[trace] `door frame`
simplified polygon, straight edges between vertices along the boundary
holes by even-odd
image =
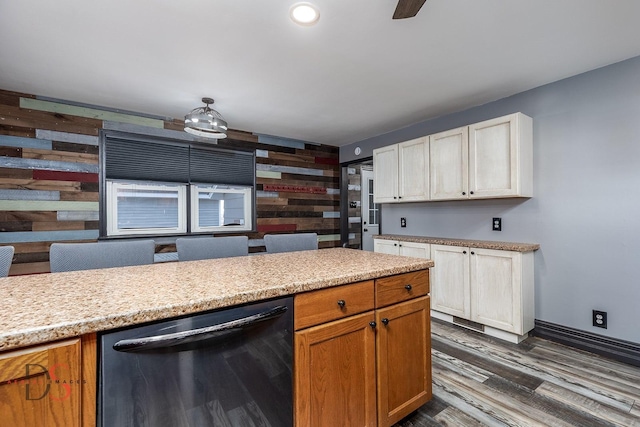
[[[349,215],[348,208],[348,191],[349,181],[348,168],[363,164],[372,164],[373,160],[373,155],[356,161],[340,163],[340,225],[341,247],[348,247],[349,243],[349,228],[348,215]],[[379,212],[379,233],[382,233],[382,208]]]

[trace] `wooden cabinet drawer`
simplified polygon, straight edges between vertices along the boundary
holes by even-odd
[[[308,292],[296,295],[294,301],[294,326],[296,330],[312,326],[353,315],[374,309],[374,280],[363,282]]]
[[[423,270],[414,272],[396,275],[378,279],[375,282],[375,302],[376,308],[382,307],[425,295],[429,293],[429,270]]]

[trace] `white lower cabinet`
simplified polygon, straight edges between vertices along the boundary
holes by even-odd
[[[456,323],[456,318],[472,321],[482,325],[485,333],[514,342],[520,342],[534,326],[534,289],[533,252],[520,252],[440,245],[433,244],[431,248],[431,257],[436,265],[431,270],[432,285],[431,290],[433,316]]]
[[[398,241],[393,240],[374,239],[374,252],[387,254],[394,255],[399,255],[399,250]]]
[[[394,255],[400,255],[421,258],[430,259],[431,255],[430,244],[426,243],[420,243],[394,240],[374,239],[374,252],[384,253]]]
[[[461,247],[440,245],[432,245],[432,257],[435,266],[432,269],[432,309],[455,316],[466,319],[470,319],[470,296],[469,249]]]

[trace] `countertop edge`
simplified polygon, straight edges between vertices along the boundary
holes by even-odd
[[[0,352],[9,351],[105,331],[143,324],[218,309],[286,296],[319,289],[337,286],[430,268],[434,266],[434,262],[430,260],[412,258],[410,262],[403,266],[383,267],[361,273],[354,273],[304,281],[288,285],[282,285],[237,293],[231,296],[215,297],[189,301],[184,303],[171,306],[158,306],[143,310],[115,315],[81,319],[80,321],[61,324],[53,324],[35,328],[26,328],[0,333]]]
[[[472,246],[476,248],[500,250],[505,250],[517,252],[532,252],[540,249],[540,245],[532,243],[507,242],[497,241],[490,241],[466,239],[462,239],[435,237],[403,235],[382,234],[373,236],[374,239],[389,240],[399,240],[417,243],[440,244],[450,246]]]

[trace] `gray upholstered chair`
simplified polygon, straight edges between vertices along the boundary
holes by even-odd
[[[0,246],[0,277],[6,277],[8,276],[13,257],[14,251],[14,246]]]
[[[248,255],[248,240],[247,236],[230,236],[228,237],[198,237],[180,238],[176,239],[176,244],[179,261],[188,261],[241,256]]]
[[[51,272],[59,272],[129,266],[150,264],[154,263],[155,244],[153,240],[135,240],[133,241],[101,242],[91,243],[53,243],[50,248],[50,258]]]
[[[267,253],[276,253],[297,251],[318,249],[318,239],[316,233],[301,233],[297,234],[270,234],[263,236]]]

